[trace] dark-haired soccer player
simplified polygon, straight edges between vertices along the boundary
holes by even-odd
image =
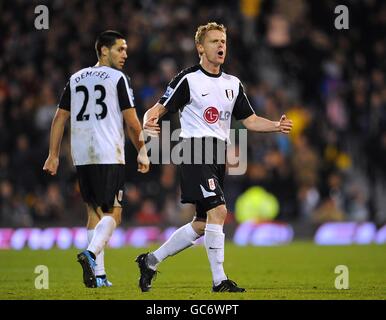
[[[127,45],[123,36],[116,31],[108,30],[99,35],[95,44],[98,62],[95,66],[82,69],[72,75],[64,90],[52,123],[50,138],[49,155],[42,169],[53,175],[57,174],[60,146],[66,121],[71,117],[71,149],[73,161],[76,169],[82,196],[87,205],[88,219],[87,225],[89,245],[87,249],[78,255],[78,260],[83,269],[83,280],[86,287],[93,287],[112,286],[106,276],[104,268],[104,247],[109,240],[115,228],[120,224],[121,220],[123,189],[125,174],[124,166],[125,162],[124,146],[125,138],[123,121],[126,123],[128,135],[138,151],[138,171],[145,173],[149,170],[149,161],[143,141],[140,137],[142,128],[136,113],[133,94],[128,77],[121,71],[127,58]]]
[[[279,121],[273,121],[257,116],[252,109],[239,79],[222,71],[221,66],[224,62],[226,55],[226,28],[222,25],[213,22],[199,27],[195,36],[195,41],[200,60],[198,65],[185,69],[170,82],[164,95],[144,116],[144,129],[151,134],[158,134],[160,130],[158,120],[168,112],[180,112],[181,132],[180,136],[184,142],[194,146],[193,140],[201,140],[204,147],[209,138],[213,139],[216,147],[228,140],[231,122],[231,114],[243,123],[248,130],[260,132],[276,132],[289,133],[292,127],[292,122],[283,115]],[[194,203],[196,207],[196,215],[192,222],[181,227],[159,248],[153,252],[138,256],[136,260],[140,269],[140,276],[139,285],[142,291],[149,291],[158,264],[165,259],[191,246],[196,239],[204,234],[204,241],[212,273],[214,292],[241,292],[246,291],[227,277],[223,269],[224,253],[224,239],[223,226],[227,213],[223,191],[223,184],[225,172],[225,164],[217,161],[212,164],[198,164],[184,163],[180,165],[181,179],[182,203]],[[205,154],[207,150],[193,149],[194,153]],[[212,159],[216,160],[215,153]]]

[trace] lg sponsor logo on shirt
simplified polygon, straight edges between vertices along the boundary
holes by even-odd
[[[215,107],[211,106],[207,108],[206,108],[203,114],[204,118],[207,123],[212,124],[216,123],[219,120],[223,120],[221,121],[228,120],[230,117],[231,113],[228,111],[217,111],[219,110]]]

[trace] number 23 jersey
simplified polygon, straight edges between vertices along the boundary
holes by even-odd
[[[134,107],[134,98],[129,79],[124,73],[119,70],[104,66],[92,67],[85,68],[73,74],[66,86],[60,100],[58,107],[66,110],[71,113],[71,151],[74,165],[105,164],[125,164],[124,146],[125,136],[124,132],[122,111],[126,109]]]

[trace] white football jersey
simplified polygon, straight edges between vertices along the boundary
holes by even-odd
[[[123,72],[116,69],[104,66],[95,66],[82,69],[71,76],[67,84],[63,93],[58,107],[67,110],[71,112],[71,151],[74,165],[105,164],[125,164],[124,144],[125,140],[122,111],[127,108],[134,107],[134,98],[129,79]]]
[[[180,111],[181,132],[180,137],[187,138],[214,137],[229,142],[229,135],[232,114],[238,120],[247,118],[254,113],[252,108],[244,92],[243,86],[237,77],[221,72],[217,75],[209,73],[203,69],[201,65],[197,65],[186,69],[179,73],[169,84],[165,93],[159,101],[168,111],[173,112]]]

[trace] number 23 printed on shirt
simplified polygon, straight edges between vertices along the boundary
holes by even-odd
[[[89,114],[85,114],[89,98],[89,93],[87,87],[86,87],[82,85],[76,87],[76,92],[83,92],[84,96],[84,101],[80,111],[77,115],[76,117],[77,121],[88,121],[90,116]],[[98,114],[95,114],[97,120],[101,120],[105,118],[107,114],[107,106],[104,102],[104,100],[106,95],[106,91],[103,85],[95,85],[94,90],[95,91],[100,91],[101,94],[99,98],[96,99],[95,103],[101,106],[102,108],[102,112]]]

